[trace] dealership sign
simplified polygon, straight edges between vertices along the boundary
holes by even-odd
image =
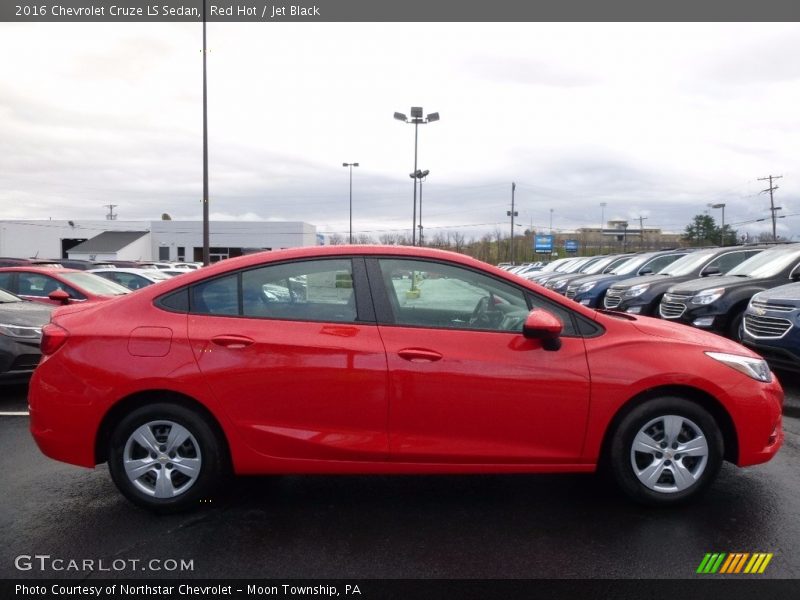
[[[553,235],[535,235],[534,238],[534,248],[535,252],[552,252],[553,248]]]

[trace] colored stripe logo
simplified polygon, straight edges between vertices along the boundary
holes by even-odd
[[[696,573],[701,574],[763,574],[771,560],[774,553],[707,553],[704,557],[697,569]]]

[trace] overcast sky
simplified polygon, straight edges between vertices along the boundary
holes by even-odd
[[[326,233],[348,231],[348,173],[341,162],[360,162],[354,173],[354,229],[358,232],[411,231],[414,128],[391,118],[415,105],[441,114],[441,121],[419,127],[419,168],[431,170],[423,191],[425,235],[456,229],[475,236],[500,226],[506,231],[512,181],[516,181],[519,221],[548,229],[551,208],[555,230],[599,225],[603,201],[606,219],[647,217],[646,225],[678,232],[711,202],[725,202],[728,224],[768,217],[769,198],[759,177],[782,174],[775,202],[789,215],[800,212],[800,26],[793,24],[373,24],[213,23],[208,26],[210,193],[213,219],[303,220]],[[103,219],[106,203],[118,204],[119,219],[155,219],[166,211],[175,219],[201,218],[201,26],[197,24],[1,24],[0,38],[0,218]],[[778,220],[780,233],[800,236],[800,216]],[[764,222],[737,227],[754,233],[772,227]]]

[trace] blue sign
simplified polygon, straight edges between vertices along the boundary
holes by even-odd
[[[578,251],[579,246],[579,242],[576,240],[564,240],[564,248],[566,252],[570,253],[574,253]]]
[[[552,252],[553,248],[553,235],[536,235],[534,238],[534,248],[535,252]]]

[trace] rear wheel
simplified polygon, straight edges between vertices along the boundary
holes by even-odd
[[[190,508],[209,498],[224,472],[223,446],[213,428],[203,416],[183,406],[166,403],[160,403],[142,407],[131,412],[118,423],[111,436],[108,457],[111,476],[120,491],[135,504],[159,512],[172,512]]]
[[[729,338],[737,342],[741,342],[743,338],[743,317],[745,313],[741,312],[732,319],[729,329]]]
[[[670,505],[686,501],[706,489],[716,477],[721,466],[723,454],[722,435],[713,417],[704,409],[691,401],[675,397],[663,397],[646,402],[632,410],[619,424],[612,441],[610,455],[611,469],[618,484],[629,496],[642,503],[654,505]]]

